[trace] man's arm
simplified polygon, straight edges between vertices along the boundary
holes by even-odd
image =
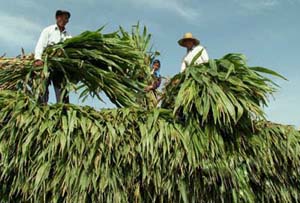
[[[42,60],[42,56],[43,52],[47,45],[48,41],[48,32],[45,28],[41,33],[40,37],[37,43],[35,50],[35,60]]]
[[[158,78],[157,78],[153,81],[151,85],[147,86],[145,89],[146,92],[150,92],[149,91],[158,89],[161,84],[162,78],[160,77]]]
[[[209,61],[209,57],[207,52],[205,48],[203,48],[203,51],[201,57],[203,62],[205,63]]]
[[[181,73],[185,71],[186,67],[186,63],[184,59],[183,59],[181,67]]]
[[[161,84],[162,78],[160,77],[156,79],[153,83],[153,88],[155,89],[159,88],[159,87]]]
[[[193,58],[194,57],[200,52],[201,52],[201,57],[200,55],[194,63],[197,65],[208,62],[209,58],[209,57],[205,48],[200,45],[198,45],[197,48],[194,49],[194,54]]]

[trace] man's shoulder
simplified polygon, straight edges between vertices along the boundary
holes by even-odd
[[[195,46],[193,50],[199,51],[203,49],[205,49],[202,45],[198,45],[196,46]]]
[[[43,31],[46,32],[47,32],[55,30],[56,25],[54,24],[52,25],[50,25],[44,28]]]
[[[190,55],[195,55],[199,53],[200,51],[205,52],[206,51],[204,47],[202,45],[198,45],[194,47],[192,51],[192,54]]]

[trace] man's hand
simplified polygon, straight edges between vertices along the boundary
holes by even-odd
[[[145,91],[148,92],[152,90],[153,90],[153,85],[148,85],[150,86],[145,87]]]
[[[37,60],[35,61],[34,62],[34,66],[38,67],[39,66],[43,66],[44,64],[45,63],[41,60]]]

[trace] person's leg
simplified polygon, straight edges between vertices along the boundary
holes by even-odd
[[[46,83],[45,93],[39,97],[39,103],[42,104],[46,105],[48,103],[49,97],[49,89],[50,81],[49,79]]]
[[[63,103],[69,103],[69,99],[68,92],[63,93],[64,82],[63,81],[63,76],[62,76],[59,74],[55,74],[55,77],[54,75],[52,82],[53,80],[54,92],[55,90],[56,99],[57,103],[61,102],[61,98]]]
[[[62,99],[63,103],[68,104],[70,103],[69,100],[68,92],[66,90],[64,94],[63,93],[63,98]],[[60,89],[61,92],[64,90]],[[64,85],[64,83],[61,84]]]
[[[68,92],[66,90],[66,94],[64,96],[63,101],[64,103],[69,104],[70,103],[69,98]]]

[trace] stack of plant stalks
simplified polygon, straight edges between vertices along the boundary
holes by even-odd
[[[147,52],[148,36],[146,31],[140,36],[137,26],[131,35],[122,29],[116,33],[86,32],[63,43],[48,48],[44,56],[45,65],[41,67],[32,67],[32,61],[8,63],[0,71],[0,85],[6,85],[4,90],[0,91],[0,202],[201,202],[298,202],[300,191],[300,152],[300,133],[292,127],[273,123],[265,119],[263,108],[268,102],[268,97],[273,94],[277,87],[266,75],[284,77],[271,70],[260,67],[249,67],[244,56],[240,54],[229,54],[220,59],[211,60],[205,64],[189,66],[185,72],[174,76],[162,93],[161,107],[153,106],[146,108],[142,102],[144,98],[143,88],[148,82],[151,57]],[[84,96],[104,91],[112,101],[122,108],[96,110],[90,107],[83,107],[71,104],[39,105],[36,95],[44,92],[41,84],[52,77],[56,71],[64,75],[68,89],[82,87]]]

